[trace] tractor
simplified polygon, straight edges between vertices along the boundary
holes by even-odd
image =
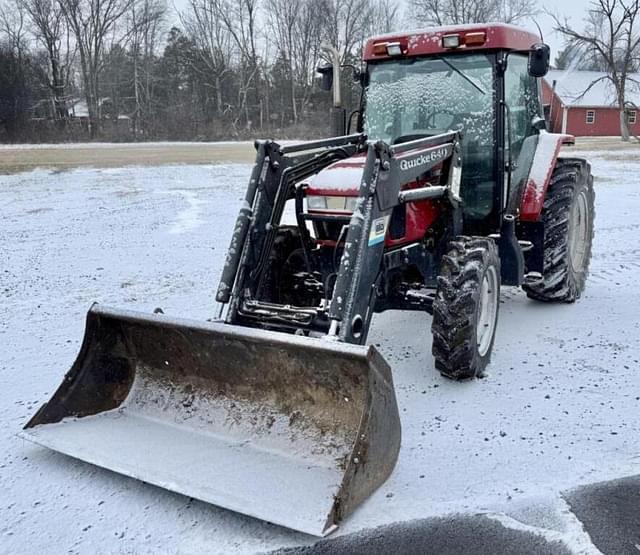
[[[36,443],[169,489],[249,515],[316,535],[328,534],[392,473],[400,447],[400,421],[390,366],[367,340],[373,314],[392,309],[432,313],[433,354],[438,372],[457,381],[483,376],[495,341],[501,286],[521,287],[536,302],[572,303],[582,295],[590,261],[594,212],[593,182],[588,161],[560,153],[574,138],[547,132],[539,85],[549,66],[549,48],[531,33],[505,24],[478,24],[380,36],[365,42],[362,69],[354,72],[362,91],[360,107],[347,118],[339,100],[340,60],[321,68],[323,88],[334,90],[333,124],[335,137],[297,144],[256,141],[256,159],[233,232],[216,295],[220,308],[219,320],[206,323],[92,305],[78,358],[49,402],[28,422],[22,435]]]
[[[365,344],[373,313],[391,309],[431,312],[435,367],[446,377],[458,380],[482,376],[490,359],[496,329],[501,285],[521,287],[532,300],[547,302],[573,302],[582,294],[587,276],[593,231],[594,196],[589,164],[580,158],[560,156],[560,147],[574,143],[572,136],[547,133],[539,82],[549,69],[549,48],[520,28],[495,24],[432,29],[428,32],[374,37],[364,47],[364,69],[354,73],[362,87],[361,104],[347,119],[356,122],[356,134],[345,134],[344,110],[335,101],[332,119],[338,138],[292,147],[281,147],[269,141],[260,145],[269,168],[259,200],[269,208],[253,211],[252,248],[242,266],[251,268],[235,280],[237,264],[228,267],[216,299],[224,304],[233,298],[226,318],[231,323],[281,331],[334,336],[347,343]],[[319,69],[326,91],[340,78],[338,60]],[[303,164],[279,157],[303,149],[322,149]],[[281,224],[285,202],[292,203],[295,225]],[[255,167],[265,165],[261,154]],[[245,243],[244,234],[232,243]],[[294,173],[309,169],[310,176]],[[236,283],[233,294],[226,286]]]

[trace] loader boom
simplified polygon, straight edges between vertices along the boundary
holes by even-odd
[[[398,253],[385,251],[384,241],[393,209],[407,202],[439,199],[449,212],[454,233],[459,220],[459,192],[461,155],[459,149],[459,132],[441,134],[391,146],[381,141],[367,141],[365,135],[355,135],[282,147],[273,142],[256,143],[258,153],[245,201],[238,216],[216,297],[219,303],[229,303],[225,322],[293,332],[304,330],[334,336],[347,343],[364,344],[376,305],[380,306],[378,293],[383,265],[393,265]],[[345,239],[336,246],[342,249],[335,284],[322,306],[310,307],[279,305],[256,297],[269,254],[281,224],[285,203],[299,195],[304,196],[305,179],[333,163],[355,155],[365,156],[354,211],[349,217],[342,219]],[[407,184],[413,183],[437,166],[443,167],[440,185],[404,190]],[[423,247],[418,244],[403,250],[403,258],[428,256]]]

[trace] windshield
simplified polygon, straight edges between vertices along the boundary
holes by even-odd
[[[408,141],[427,135],[434,135],[451,130],[462,129],[462,172],[461,193],[467,218],[483,221],[496,207],[496,141],[494,68],[491,55],[475,53],[417,58],[395,59],[368,65],[369,81],[365,91],[364,131],[370,139],[380,139],[390,144]]]
[[[493,67],[490,57],[484,54],[459,54],[447,56],[391,60],[369,65],[369,83],[365,90],[366,106],[364,118],[364,129],[370,139],[381,139],[389,143],[400,142],[421,135],[432,135],[452,129],[465,129],[465,141],[492,146],[494,138],[494,105]]]

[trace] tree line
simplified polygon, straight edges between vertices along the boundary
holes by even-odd
[[[85,134],[92,138],[181,139],[206,139],[248,137],[258,132],[278,131],[295,135],[302,124],[305,134],[324,133],[330,96],[314,87],[315,66],[322,57],[321,45],[326,41],[341,50],[343,63],[356,62],[364,39],[372,34],[394,30],[399,21],[399,6],[394,0],[189,0],[176,14],[168,9],[165,0],[0,0],[0,140],[27,140],[68,137]],[[350,81],[345,79],[346,97],[350,98]]]
[[[322,59],[324,43],[340,51],[342,64],[358,65],[363,42],[368,36],[403,29],[404,22],[400,0],[188,0],[175,12],[167,7],[166,0],[0,0],[0,141],[104,139],[220,139],[249,137],[264,133],[295,137],[321,135],[327,133],[330,95],[314,86],[316,64]],[[496,20],[514,22],[534,12],[534,0],[409,0],[411,26]],[[345,67],[343,98],[355,108],[360,92],[348,77],[349,69]]]
[[[344,67],[343,100],[355,108],[361,92],[349,77],[349,64],[358,66],[363,41],[369,36],[411,27],[495,21],[518,23],[538,13],[536,0],[371,0],[186,0],[176,12],[168,8],[165,0],[0,0],[0,142],[100,139],[107,140],[189,140],[250,138],[260,134],[300,138],[327,134],[330,95],[315,87],[315,68],[322,59],[325,43],[339,50]],[[639,0],[592,0],[582,30],[556,17],[556,29],[566,37],[567,49],[556,59],[558,66],[585,67],[602,70],[612,84],[622,115],[628,87],[633,85],[640,63],[640,35],[638,31]]]

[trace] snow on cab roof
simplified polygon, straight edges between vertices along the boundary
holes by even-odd
[[[530,32],[522,27],[514,25],[498,22],[489,22],[485,23],[471,23],[454,25],[436,26],[409,30],[405,32],[393,32],[372,36],[367,40],[377,42],[381,40],[402,36],[421,35],[425,34],[430,35],[439,35],[457,32],[470,32],[498,28],[506,30],[510,30],[516,32]]]
[[[545,79],[553,89],[555,84],[555,92],[561,100],[564,105],[580,107],[602,107],[615,106],[617,102],[615,91],[611,80],[607,78],[606,72],[573,69],[569,70],[550,70]],[[628,81],[626,93],[626,100],[640,106],[640,73],[634,73],[629,75],[632,80]]]
[[[527,50],[535,43],[542,42],[539,36],[521,27],[502,23],[489,22],[485,23],[467,24],[433,27],[411,31],[390,33],[372,37],[367,40],[364,47],[363,56],[366,61],[388,58],[385,54],[375,53],[374,43],[384,42],[401,41],[404,55],[409,56],[440,54],[447,52],[461,52],[477,50],[482,51],[494,49]],[[444,35],[453,34],[460,34],[465,35],[470,33],[485,33],[485,40],[453,49],[444,47],[441,40]]]

